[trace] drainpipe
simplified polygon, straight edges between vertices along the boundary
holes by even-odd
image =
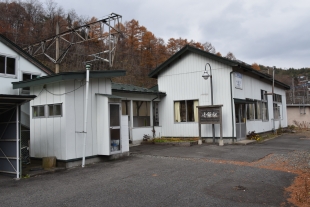
[[[84,134],[83,143],[83,152],[82,163],[82,167],[86,166],[85,165],[85,152],[86,144],[87,128],[87,114],[88,100],[88,96],[89,80],[89,70],[91,65],[90,64],[86,64],[86,90],[85,101],[84,118],[84,123],[83,136]]]
[[[235,71],[231,71],[230,74],[230,86],[231,100],[231,108],[232,122],[232,138],[234,142],[234,120],[233,105],[233,101],[232,86],[232,75],[234,72]]]
[[[153,111],[153,115],[152,120],[153,118],[153,125],[152,123],[153,127],[152,125],[153,129],[152,131],[153,133],[153,138],[155,138],[155,128],[154,124],[155,120],[154,115],[154,110],[152,109]],[[153,104],[154,104],[153,101],[158,98],[158,93],[157,93],[155,98],[151,100],[152,104],[152,107],[154,106],[154,109],[155,107]]]

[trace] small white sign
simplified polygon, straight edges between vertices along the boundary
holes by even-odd
[[[235,88],[240,89],[242,89],[242,78],[243,78],[242,74],[238,73],[235,73]]]
[[[208,113],[204,112],[201,116],[201,117],[206,118],[218,117],[218,113],[214,112],[206,112]]]

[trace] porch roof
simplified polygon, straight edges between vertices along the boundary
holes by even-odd
[[[16,95],[0,94],[0,114],[1,114],[10,109],[11,109],[16,106],[32,100],[37,97],[34,95]]]
[[[145,88],[133,85],[127,84],[116,83],[112,83],[112,91],[115,92],[135,93],[150,94],[156,94],[164,96],[167,94],[165,92],[161,92],[157,90]]]
[[[46,84],[65,80],[76,79],[85,79],[86,77],[86,73],[87,72],[84,71],[80,72],[66,72],[48,76],[43,76],[38,78],[25,81],[13,82],[12,83],[13,85],[13,89],[28,87]],[[123,70],[109,70],[107,71],[90,71],[89,76],[91,78],[110,78],[114,77],[125,76],[127,71]]]

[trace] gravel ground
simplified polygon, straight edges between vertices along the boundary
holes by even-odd
[[[243,147],[237,147],[232,145],[221,148],[212,145],[199,150],[197,155],[190,150],[187,150],[180,155],[174,151],[178,148],[168,149],[170,148],[165,148],[148,151],[149,148],[145,149],[136,149],[134,156],[140,156],[153,157],[165,159],[197,160],[214,163],[223,164],[231,164],[239,166],[249,166],[261,169],[265,169],[272,170],[276,172],[286,172],[295,174],[296,176],[291,185],[285,188],[287,195],[289,195],[287,200],[291,205],[309,207],[310,205],[310,131],[306,131],[293,134],[285,134],[277,138],[265,142]]]

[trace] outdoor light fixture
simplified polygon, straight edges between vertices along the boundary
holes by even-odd
[[[208,78],[212,76],[211,74],[210,76],[206,70],[206,65],[208,64],[210,68],[210,74],[211,72],[211,67],[209,63],[208,62],[205,66],[205,70],[202,76],[206,81]]]
[[[210,76],[211,94],[211,105],[213,105],[213,91],[212,76],[212,72],[211,65],[208,63],[206,63],[205,68],[205,70],[202,76],[206,81]],[[215,131],[214,124],[212,124],[212,131],[213,139],[213,143],[215,143]],[[208,73],[206,67],[208,65],[209,65],[210,71],[210,75]]]
[[[205,70],[202,76],[206,81],[209,77],[210,77],[211,92],[211,105],[213,105],[213,91],[212,76],[212,72],[211,65],[208,63],[206,63],[205,68]],[[207,71],[206,66],[209,65],[210,71],[210,75],[209,74]]]

